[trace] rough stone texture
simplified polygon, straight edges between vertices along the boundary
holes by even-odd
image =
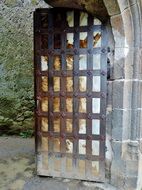
[[[140,123],[141,117],[140,110],[142,105],[141,98],[141,91],[139,87],[139,83],[142,77],[141,74],[141,8],[141,1],[122,0],[114,1],[104,1],[108,12],[111,17],[110,18],[115,43],[114,52],[113,73],[113,78],[114,82],[112,93],[113,102],[112,109],[112,144],[114,152],[114,155],[111,168],[111,183],[119,187],[119,189],[141,190],[142,186],[141,179],[141,151],[140,146],[141,138],[139,134],[141,134],[142,128]],[[122,80],[124,83],[123,87],[119,84]]]
[[[118,4],[117,0],[108,0],[110,1],[106,0],[103,0],[108,12],[110,16],[116,15],[120,13],[120,6],[119,8]]]
[[[104,7],[104,3],[103,0],[88,0],[90,1],[82,0],[77,1],[75,0],[71,0],[73,1],[67,0],[45,0],[45,2],[46,2],[50,5],[54,7],[61,7],[76,8],[85,10],[90,13],[94,15],[99,18],[99,19],[103,21],[107,21],[108,19],[108,15],[105,5]]]
[[[123,80],[117,80],[119,81],[116,80],[114,81],[113,82],[113,98],[112,96],[113,102],[113,107],[114,109],[117,108],[119,109],[120,107],[122,110],[123,106],[123,96],[124,82]]]
[[[33,0],[7,0],[3,1],[0,1],[0,48],[0,133],[7,132],[10,134],[31,129],[33,126],[33,111],[34,107],[33,92],[33,57],[32,59],[33,53],[33,12],[35,8],[40,7],[46,7],[46,5],[43,1]]]

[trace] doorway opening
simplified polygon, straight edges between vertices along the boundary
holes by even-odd
[[[71,178],[92,181],[104,181],[105,175],[105,157],[106,113],[107,76],[107,33],[104,25],[98,19],[87,13],[78,10],[57,8],[51,9],[36,9],[34,16],[34,45],[35,75],[35,98],[36,106],[35,110],[36,142],[37,168],[38,175]]]

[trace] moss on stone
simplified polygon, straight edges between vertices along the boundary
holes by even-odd
[[[32,49],[32,38],[26,33],[24,28],[20,28],[6,20],[3,16],[0,19],[1,32],[0,39],[0,90],[0,128],[4,128],[5,125],[10,133],[18,133],[27,126],[29,127],[32,126],[32,116],[31,112],[32,112],[34,108],[33,93],[33,69],[32,54],[33,56]],[[26,124],[23,124],[23,120],[30,118]]]
[[[9,7],[17,4],[17,0],[5,0],[5,5],[9,6]]]
[[[36,0],[31,0],[32,5],[37,5],[38,3],[38,1]]]

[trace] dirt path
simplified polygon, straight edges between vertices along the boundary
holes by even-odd
[[[18,190],[23,189],[25,182],[25,181],[34,176],[35,171],[34,152],[34,139],[25,139],[14,137],[0,137],[0,190]]]
[[[56,178],[40,177],[36,176],[35,167],[34,145],[34,139],[24,139],[16,137],[0,137],[0,190],[54,190],[104,190],[102,189],[109,190],[117,190],[111,186],[107,184],[103,185],[104,184],[99,184],[86,182],[82,182],[77,180],[72,180]]]

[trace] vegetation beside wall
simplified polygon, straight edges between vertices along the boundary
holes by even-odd
[[[33,124],[34,97],[33,68],[33,12],[36,7],[46,7],[45,3],[42,1],[29,1],[7,0],[0,3],[0,45],[0,106],[0,134],[19,134],[26,131],[33,130]]]

